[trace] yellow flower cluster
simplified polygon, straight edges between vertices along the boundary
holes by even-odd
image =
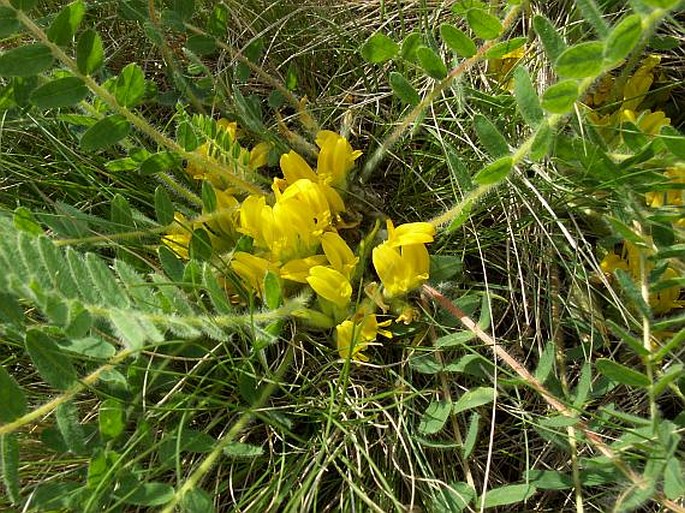
[[[655,79],[656,68],[660,62],[660,57],[655,55],[649,55],[642,64],[626,81],[622,88],[618,91],[614,91],[615,85],[615,78],[608,74],[601,79],[592,93],[588,94],[584,101],[587,106],[593,109],[587,115],[606,140],[611,141],[617,133],[616,128],[627,122],[633,123],[642,133],[649,135],[658,135],[662,127],[670,124],[670,120],[662,110],[653,111],[646,108],[640,108]],[[596,109],[606,109],[611,107],[611,111],[601,115]],[[616,94],[619,98],[612,98],[612,94]]]
[[[637,283],[641,279],[640,270],[640,264],[641,252],[644,257],[648,257],[649,250],[646,248],[641,248],[627,241],[623,243],[621,255],[610,251],[600,262],[600,266],[603,272],[611,275],[615,270],[620,269],[630,274],[631,278]],[[675,285],[676,286],[667,287],[660,290],[649,295],[649,304],[655,314],[663,314],[685,306],[685,302],[680,300],[681,290],[681,286]],[[660,281],[666,281],[680,276],[677,270],[673,267],[669,266],[660,277]],[[648,259],[645,272],[649,273],[653,270],[654,266]]]
[[[269,272],[278,278],[285,293],[294,293],[308,287],[317,297],[316,307],[295,312],[298,318],[320,328],[335,328],[335,340],[340,357],[360,361],[369,360],[362,352],[379,336],[392,337],[387,328],[391,320],[380,322],[375,314],[378,307],[386,313],[389,308],[384,299],[399,307],[401,321],[410,322],[416,316],[401,298],[425,282],[429,273],[429,256],[426,244],[433,241],[435,229],[430,223],[408,223],[397,227],[387,220],[387,240],[373,249],[372,260],[383,287],[372,284],[363,289],[363,269],[358,269],[359,259],[338,230],[344,227],[340,216],[346,209],[344,200],[349,174],[362,152],[353,148],[343,136],[324,129],[317,134],[316,143],[319,149],[316,168],[312,168],[303,157],[294,151],[283,154],[279,162],[283,177],[274,178],[270,195],[249,195],[238,201],[237,192],[228,188],[224,179],[193,164],[188,164],[187,171],[193,178],[209,182],[215,190],[217,209],[213,212],[205,212],[199,220],[189,221],[179,213],[163,242],[184,260],[190,258],[188,249],[192,231],[200,226],[209,230],[213,249],[229,254],[231,268],[246,289],[260,297],[265,297],[265,279]],[[240,162],[228,167],[229,173],[252,171],[265,163],[270,148],[258,144],[251,152],[236,143],[237,125],[222,120],[217,123],[236,149],[233,153]],[[381,298],[363,298],[353,292],[369,289],[380,291]],[[216,157],[208,141],[195,151],[208,158]],[[240,244],[241,250],[234,249],[240,237],[249,240],[249,244]]]

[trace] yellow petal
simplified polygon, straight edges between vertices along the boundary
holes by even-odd
[[[303,283],[307,283],[307,278],[312,267],[317,266],[323,266],[327,263],[327,259],[325,255],[316,255],[299,259],[295,259],[288,262],[281,267],[281,277],[288,280]]]
[[[325,130],[319,132],[316,138],[316,142],[320,149],[317,165],[317,174],[323,182],[334,187],[344,188],[347,181],[347,175],[354,166],[354,161],[363,153],[358,150],[354,150],[346,139],[338,134]]]
[[[360,327],[348,319],[336,326],[336,343],[338,352],[341,358],[365,362],[368,361],[368,357],[362,353],[366,348],[368,344],[362,341],[360,337]]]
[[[349,278],[352,274],[359,259],[354,254],[342,237],[338,234],[334,232],[327,232],[322,235],[321,241],[323,249],[326,256],[332,267],[344,275]]]
[[[250,152],[250,158],[249,162],[252,169],[257,169],[267,164],[268,156],[273,144],[266,142],[262,142],[254,146]]]
[[[389,219],[386,221],[388,234],[388,244],[393,247],[417,244],[421,244],[433,242],[435,233],[435,228],[432,224],[425,222],[406,223],[394,228],[392,221]]]
[[[281,156],[280,161],[280,166],[284,176],[289,185],[300,179],[307,179],[314,182],[318,181],[318,177],[304,159],[299,154],[294,151],[290,151],[290,152]]]
[[[344,309],[350,303],[352,291],[352,287],[346,277],[342,274],[334,269],[323,266],[316,266],[311,268],[307,281],[312,288],[318,295],[339,307]]]

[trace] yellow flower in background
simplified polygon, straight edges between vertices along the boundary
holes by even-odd
[[[334,232],[327,232],[322,235],[321,241],[324,253],[333,269],[338,271],[349,279],[352,275],[359,260],[354,254],[351,249],[338,233]]]
[[[604,257],[600,263],[600,267],[603,272],[607,274],[613,274],[614,271],[618,269],[628,272],[629,269],[626,261],[614,252],[610,252]]]
[[[649,55],[643,62],[641,66],[635,71],[627,81],[623,89],[623,99],[622,110],[636,110],[645,97],[654,81],[654,69],[660,64],[660,57],[656,55]]]
[[[402,246],[416,244],[423,244],[433,242],[435,233],[435,226],[426,222],[405,223],[395,228],[391,220],[389,218],[386,222],[388,235],[387,238],[387,244],[392,247]]]
[[[266,165],[268,160],[268,155],[271,150],[273,146],[271,143],[265,142],[260,142],[250,150],[250,154],[249,163],[251,169],[254,170],[258,169]]]
[[[162,236],[162,243],[170,249],[179,257],[185,260],[189,260],[189,246],[193,230],[197,228],[182,214],[177,211],[174,215],[174,222],[170,225],[169,230],[166,234]]]
[[[667,118],[663,111],[658,111],[652,112],[649,110],[642,111],[639,115],[634,111],[625,109],[621,112],[621,120],[630,122],[636,125],[640,130],[642,132],[649,135],[658,135],[662,127],[670,125],[670,118]]]
[[[336,270],[325,266],[315,266],[310,269],[309,275],[306,280],[311,287],[319,296],[340,308],[345,308],[350,304],[352,292],[352,288],[350,282],[343,274]]]
[[[608,253],[600,262],[600,266],[603,272],[610,274],[619,269],[629,273],[633,281],[637,283],[641,280],[640,269],[640,263],[641,253],[646,258],[652,252],[646,248],[641,248],[632,243],[624,242],[621,257],[613,252]],[[685,303],[679,300],[682,288],[677,284],[649,294],[649,304],[655,314],[664,314],[674,309],[684,307]],[[668,267],[659,278],[659,282],[681,277],[678,271],[672,267]],[[649,273],[653,270],[654,266],[648,259],[645,263],[645,272]]]
[[[517,64],[525,55],[526,50],[524,45],[505,54],[500,58],[487,59],[488,72],[493,74],[494,77],[501,86],[508,90],[513,90],[513,79],[506,79]]]
[[[374,266],[384,288],[384,296],[393,297],[404,295],[422,285],[429,277],[430,260],[427,248],[422,244],[413,244],[405,246],[394,247],[387,243],[383,243],[373,249],[372,258]]]
[[[341,358],[345,359],[349,358],[355,361],[366,362],[370,360],[363,352],[370,344],[374,342],[379,334],[387,338],[392,338],[392,333],[384,328],[390,325],[390,320],[379,323],[374,313],[368,314],[362,311],[355,314],[352,319],[345,320],[336,327],[335,339],[338,352]]]
[[[649,301],[651,307],[656,314],[660,314],[667,313],[675,309],[681,308],[685,306],[685,302],[679,300],[681,293],[681,286],[675,285],[650,294]],[[660,279],[662,281],[678,278],[680,277],[679,273],[674,269],[669,266],[664,272]]]
[[[237,136],[238,128],[237,122],[233,122],[228,120],[224,118],[220,118],[216,123],[217,127],[221,129],[227,133],[230,137],[232,141],[237,140]]]
[[[323,182],[330,186],[345,189],[347,181],[347,176],[354,166],[355,160],[362,155],[362,151],[353,149],[347,139],[334,132],[326,130],[322,130],[317,133],[316,142],[320,149],[317,164],[317,174]]]
[[[234,238],[236,234],[237,223],[239,218],[239,214],[240,204],[236,198],[231,194],[225,191],[215,189],[216,205],[216,210],[212,212],[202,212],[210,217],[207,223],[208,227],[217,235],[225,236],[229,238]]]
[[[653,208],[659,208],[666,205],[679,206],[685,205],[685,165],[668,168],[664,173],[664,176],[669,179],[669,183],[673,184],[677,186],[681,186],[681,188],[676,188],[664,190],[652,191],[646,193],[646,201],[647,205]]]

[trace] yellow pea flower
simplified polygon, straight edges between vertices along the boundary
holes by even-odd
[[[269,222],[272,217],[271,207],[267,205],[265,197],[261,196],[248,196],[242,203],[239,214],[239,226],[238,231],[253,238],[255,245],[262,247],[266,247],[266,242],[264,234],[265,230],[269,228]]]
[[[621,269],[627,272],[629,269],[628,264],[625,260],[615,253],[611,252],[604,257],[600,263],[600,267],[603,272],[608,274],[612,274],[617,269]]]
[[[348,174],[354,166],[354,161],[362,155],[361,150],[354,150],[346,138],[334,132],[326,130],[322,130],[317,133],[316,142],[320,149],[317,164],[317,173],[320,179],[325,183],[334,187],[345,188]]]
[[[217,127],[225,131],[230,137],[233,142],[237,139],[237,135],[238,127],[237,122],[232,122],[224,118],[222,118],[217,121]]]
[[[183,214],[176,212],[174,215],[174,222],[169,226],[169,230],[166,234],[162,236],[162,243],[170,249],[179,257],[185,260],[189,260],[189,246],[192,232],[195,227],[191,222],[189,222]]]
[[[666,205],[681,206],[685,204],[685,188],[675,188],[666,190],[652,191],[646,193],[646,201],[648,205],[654,208],[658,208]],[[677,186],[685,186],[685,166],[670,167],[664,172],[664,176],[669,179],[669,182]]]
[[[317,266],[326,266],[328,258],[324,255],[313,255],[313,256],[292,260],[283,265],[280,270],[282,279],[284,279],[301,283],[307,283],[307,278],[309,275],[311,268]]]
[[[268,159],[268,155],[271,150],[273,146],[270,142],[261,142],[256,145],[250,151],[250,155],[249,162],[251,169],[255,170],[266,165]]]
[[[215,189],[215,195],[217,203],[215,212],[202,212],[210,217],[207,224],[215,234],[226,236],[231,238],[235,237],[240,205],[237,199],[231,194],[225,191]]]
[[[670,118],[667,118],[663,111],[652,112],[649,110],[642,111],[639,115],[633,110],[625,109],[621,113],[621,119],[624,121],[628,121],[636,125],[641,132],[650,135],[654,135],[658,134],[662,127],[670,125]]]
[[[351,249],[338,233],[334,232],[327,232],[322,235],[321,241],[324,253],[332,267],[344,275],[349,279],[352,275],[359,258],[355,256]]]
[[[430,263],[428,251],[423,244],[414,244],[398,247],[394,247],[387,243],[383,243],[373,249],[372,258],[375,269],[384,287],[384,294],[387,298],[403,295],[419,287],[428,279]]]
[[[351,285],[347,278],[340,272],[328,267],[322,266],[313,266],[310,270],[307,282],[316,293],[321,297],[342,309],[347,307],[351,301],[352,289]]]
[[[382,328],[388,327],[391,322],[390,320],[379,323],[375,314],[365,314],[361,320],[361,322],[348,319],[339,324],[336,328],[335,340],[338,352],[341,358],[349,358],[355,361],[367,362],[369,359],[363,352],[370,344],[374,342],[379,334],[387,338],[392,338],[392,333]],[[360,312],[358,312],[353,318],[358,317]]]
[[[263,283],[266,273],[270,271],[275,274],[279,274],[278,267],[268,260],[245,252],[236,252],[234,255],[230,265],[239,277],[254,291],[261,295],[263,291]]]
[[[643,62],[643,63],[627,81],[623,89],[623,93],[624,101],[622,105],[622,109],[636,110],[640,103],[642,103],[654,80],[654,75],[653,70],[660,62],[660,57],[656,55],[649,55]]]
[[[681,293],[681,286],[675,285],[661,290],[651,294],[650,293],[649,302],[655,314],[660,314],[667,313],[674,309],[681,308],[685,305],[685,303],[680,301],[679,300]],[[659,280],[667,280],[680,277],[679,273],[674,268],[668,267]]]
[[[388,246],[395,247],[416,244],[423,244],[433,242],[435,233],[435,228],[431,223],[423,222],[405,223],[395,228],[391,220],[389,218],[386,222],[388,235],[387,242]]]
[[[291,150],[288,154],[283,154],[280,158],[280,167],[287,183],[292,184],[301,179],[307,179],[313,182],[317,182],[319,179],[306,161],[295,151]]]

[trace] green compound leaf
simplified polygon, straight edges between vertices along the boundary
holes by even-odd
[[[419,433],[423,435],[434,434],[442,430],[450,414],[452,407],[451,402],[444,400],[435,400],[431,402],[422,416],[420,422],[418,429]]]
[[[0,55],[0,76],[16,76],[23,77],[35,75],[48,69],[53,64],[53,57],[49,48],[42,44],[34,43],[9,50]]]
[[[160,225],[166,226],[172,223],[174,219],[174,208],[169,195],[165,188],[160,185],[155,190],[154,200],[156,217]]]
[[[19,31],[21,24],[17,18],[14,10],[10,8],[6,7],[0,7],[0,39],[14,34]]]
[[[81,79],[74,77],[64,77],[49,82],[41,86],[33,91],[30,96],[30,101],[39,108],[44,109],[67,107],[79,103],[88,93],[88,89]]]
[[[401,58],[411,62],[416,62],[416,51],[422,44],[422,37],[420,33],[416,32],[412,32],[406,37],[402,43],[400,53]]]
[[[634,14],[623,19],[611,32],[605,42],[604,57],[606,61],[613,64],[626,58],[639,41],[642,35],[642,21],[640,15]]]
[[[139,506],[145,506],[149,507],[156,506],[160,506],[170,501],[174,495],[174,490],[172,486],[168,484],[159,482],[151,482],[141,483],[137,482],[127,482],[116,492],[123,503]]]
[[[72,401],[68,401],[59,405],[55,412],[58,427],[64,441],[68,449],[75,454],[83,454],[85,451],[85,434],[82,426],[80,423],[78,410]]]
[[[540,103],[540,100],[527,70],[524,66],[518,66],[513,73],[514,85],[514,94],[518,109],[526,123],[532,128],[536,128],[540,123],[544,116]]]
[[[443,61],[439,55],[429,47],[422,46],[417,49],[416,54],[419,64],[430,77],[437,80],[443,80],[447,75],[448,71]]]
[[[466,18],[469,25],[477,37],[488,40],[497,38],[501,33],[503,29],[502,25],[498,18],[486,12],[484,9],[474,8],[467,11]]]
[[[469,10],[474,8],[485,9],[487,8],[486,4],[480,0],[459,0],[453,4],[451,9],[454,14],[460,16],[465,16]]]
[[[123,406],[121,402],[115,399],[107,399],[100,404],[98,420],[99,430],[104,439],[115,439],[122,433],[125,427],[125,414]]]
[[[25,338],[25,343],[27,351],[38,372],[45,382],[57,389],[64,390],[76,383],[77,375],[75,370],[70,360],[59,347],[54,340],[42,331],[35,329],[31,329],[27,331]]]
[[[265,274],[263,283],[264,297],[264,301],[267,307],[273,310],[281,306],[283,299],[282,288],[280,279],[277,275],[270,271]]]
[[[86,10],[85,3],[81,0],[76,0],[63,8],[51,24],[47,31],[48,40],[60,46],[65,46],[71,44],[75,33],[82,20]]]
[[[3,366],[0,366],[0,404],[4,405],[0,409],[0,422],[7,423],[12,421],[24,415],[26,411],[27,403],[25,395],[22,389],[11,375],[7,372]]]
[[[211,240],[208,232],[201,228],[194,230],[191,236],[189,247],[190,257],[195,260],[207,261],[211,258],[212,250]]]
[[[604,44],[598,41],[590,41],[570,47],[563,52],[555,62],[555,67],[558,74],[563,77],[579,79],[599,74],[601,72],[603,64]]]
[[[536,15],[533,20],[533,24],[535,31],[543,45],[545,51],[552,62],[556,61],[566,48],[566,45],[564,41],[553,24],[546,18],[540,15]]]
[[[76,54],[77,66],[80,72],[87,75],[92,74],[100,68],[104,62],[104,49],[102,40],[99,34],[94,30],[88,28],[80,37],[77,45]]]
[[[415,106],[420,103],[420,97],[418,93],[407,79],[399,72],[391,72],[389,76],[389,83],[394,94],[402,101],[410,105]]]
[[[2,471],[2,479],[7,497],[12,504],[17,504],[21,501],[20,492],[19,469],[19,443],[14,433],[0,436],[0,468]]]
[[[517,37],[509,40],[498,43],[494,45],[484,54],[487,59],[498,59],[503,57],[507,54],[521,47],[525,44],[528,39],[527,37]]]
[[[599,372],[614,382],[630,386],[646,388],[650,386],[650,381],[647,376],[633,369],[613,361],[613,360],[603,358],[596,360],[596,366]]]
[[[115,144],[129,134],[130,130],[130,124],[122,115],[112,115],[99,121],[85,132],[80,141],[81,147],[86,151],[93,151],[105,148]]]
[[[476,492],[470,485],[464,482],[454,482],[447,486],[439,489],[433,498],[430,511],[436,513],[459,513],[465,510],[468,506],[476,497]]]
[[[146,87],[144,74],[142,68],[136,63],[130,63],[122,69],[115,83],[114,90],[114,94],[117,101],[120,105],[129,108],[135,106],[141,102],[145,94]]]
[[[214,513],[216,510],[214,505],[212,496],[203,490],[198,488],[193,488],[184,494],[181,501],[181,505],[183,513]]]
[[[498,129],[488,118],[481,114],[477,114],[474,118],[474,125],[480,142],[490,155],[494,157],[499,157],[509,154],[509,149],[506,140]]]
[[[485,494],[484,503],[484,508],[489,508],[522,502],[528,499],[537,491],[534,486],[527,484],[519,484],[515,485],[508,485],[492,489]]]
[[[217,47],[215,38],[211,36],[199,35],[191,35],[186,42],[186,47],[193,53],[198,56],[208,55],[213,53]]]
[[[474,180],[477,184],[485,186],[495,184],[505,179],[511,170],[513,165],[513,159],[509,156],[505,156],[493,162],[481,170],[474,176]]]
[[[369,38],[362,46],[360,50],[362,58],[371,63],[381,63],[392,59],[398,52],[400,48],[396,42],[384,34],[380,33],[376,33]]]
[[[495,399],[496,395],[495,389],[491,387],[477,387],[477,388],[470,390],[462,395],[454,404],[451,412],[455,414],[490,403]]]
[[[458,55],[468,58],[476,54],[477,48],[474,42],[461,30],[449,24],[445,23],[440,26],[440,34],[442,39],[449,48]]]
[[[583,17],[592,27],[597,34],[601,39],[605,39],[609,33],[609,28],[607,23],[604,19],[600,8],[594,0],[575,0],[575,3]]]
[[[557,114],[564,114],[572,110],[573,106],[577,99],[579,94],[578,83],[574,80],[566,80],[557,83],[551,86],[543,93],[542,100],[542,107],[548,111]]]
[[[263,454],[263,447],[234,441],[228,444],[223,450],[225,455],[234,458],[241,459],[245,458],[250,459],[258,457]]]
[[[150,155],[141,165],[140,170],[143,175],[150,175],[170,170],[180,165],[181,161],[177,154],[167,151],[163,151]]]

